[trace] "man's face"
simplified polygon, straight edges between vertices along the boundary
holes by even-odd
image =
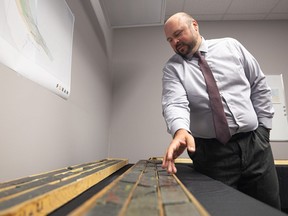
[[[198,30],[198,26],[196,21],[191,23],[191,25],[187,24],[188,23],[180,19],[172,19],[167,21],[164,28],[165,33],[167,40],[168,41],[175,52],[185,58],[189,58],[189,56],[191,56],[196,52],[198,48],[197,44],[200,36]]]

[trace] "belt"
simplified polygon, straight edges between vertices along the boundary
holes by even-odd
[[[248,136],[253,132],[251,131],[249,132],[243,132],[237,133],[232,136],[228,142],[230,141],[234,141],[244,138]],[[215,142],[213,141],[220,142],[215,138],[204,138],[194,137],[196,140],[206,142],[204,141],[212,142],[210,141]]]
[[[241,139],[246,137],[250,135],[252,131],[248,132],[243,132],[234,134],[229,141],[233,141]]]

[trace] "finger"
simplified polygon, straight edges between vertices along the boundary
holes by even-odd
[[[169,161],[171,161],[173,158],[174,150],[174,146],[173,145],[175,144],[171,143],[167,150],[166,156],[166,160]]]
[[[169,174],[173,173],[174,169],[174,162],[173,161],[169,161],[168,164],[167,171]]]
[[[173,166],[172,173],[175,174],[177,173],[177,169],[175,165],[175,162],[173,162]]]
[[[171,143],[167,150],[167,160],[172,160],[176,158],[174,156],[178,154],[177,151],[182,144],[186,142],[180,140],[176,140],[174,139]]]
[[[172,171],[171,166],[171,162],[169,160],[167,163],[166,171],[169,173]]]
[[[169,161],[168,163],[167,170],[166,168],[167,173],[171,174],[175,174],[177,172],[177,168],[176,168],[174,160],[173,161]]]
[[[194,153],[196,149],[195,145],[195,141],[192,135],[188,135],[190,136],[187,136],[186,141],[187,139],[187,150],[192,153]]]
[[[167,152],[163,158],[162,164],[162,168],[167,168]]]

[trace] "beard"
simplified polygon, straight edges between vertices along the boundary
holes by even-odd
[[[186,41],[181,41],[176,44],[176,48],[175,52],[179,55],[186,59],[191,59],[194,53],[192,53],[193,51],[198,45],[197,45],[199,41],[199,34],[197,34],[192,31],[191,32],[191,36],[190,38],[185,40]]]
[[[190,59],[192,56],[192,51],[196,44],[196,42],[192,42],[188,43],[184,42],[180,42],[176,47],[176,51],[175,52],[181,56],[186,59]]]

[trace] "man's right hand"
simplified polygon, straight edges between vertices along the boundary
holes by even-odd
[[[187,130],[183,129],[179,129],[175,134],[173,139],[168,148],[167,149],[165,156],[163,157],[162,168],[166,169],[168,173],[176,173],[177,171],[175,164],[175,159],[183,153],[186,147],[188,151],[192,153],[195,152],[195,142],[193,137]]]

